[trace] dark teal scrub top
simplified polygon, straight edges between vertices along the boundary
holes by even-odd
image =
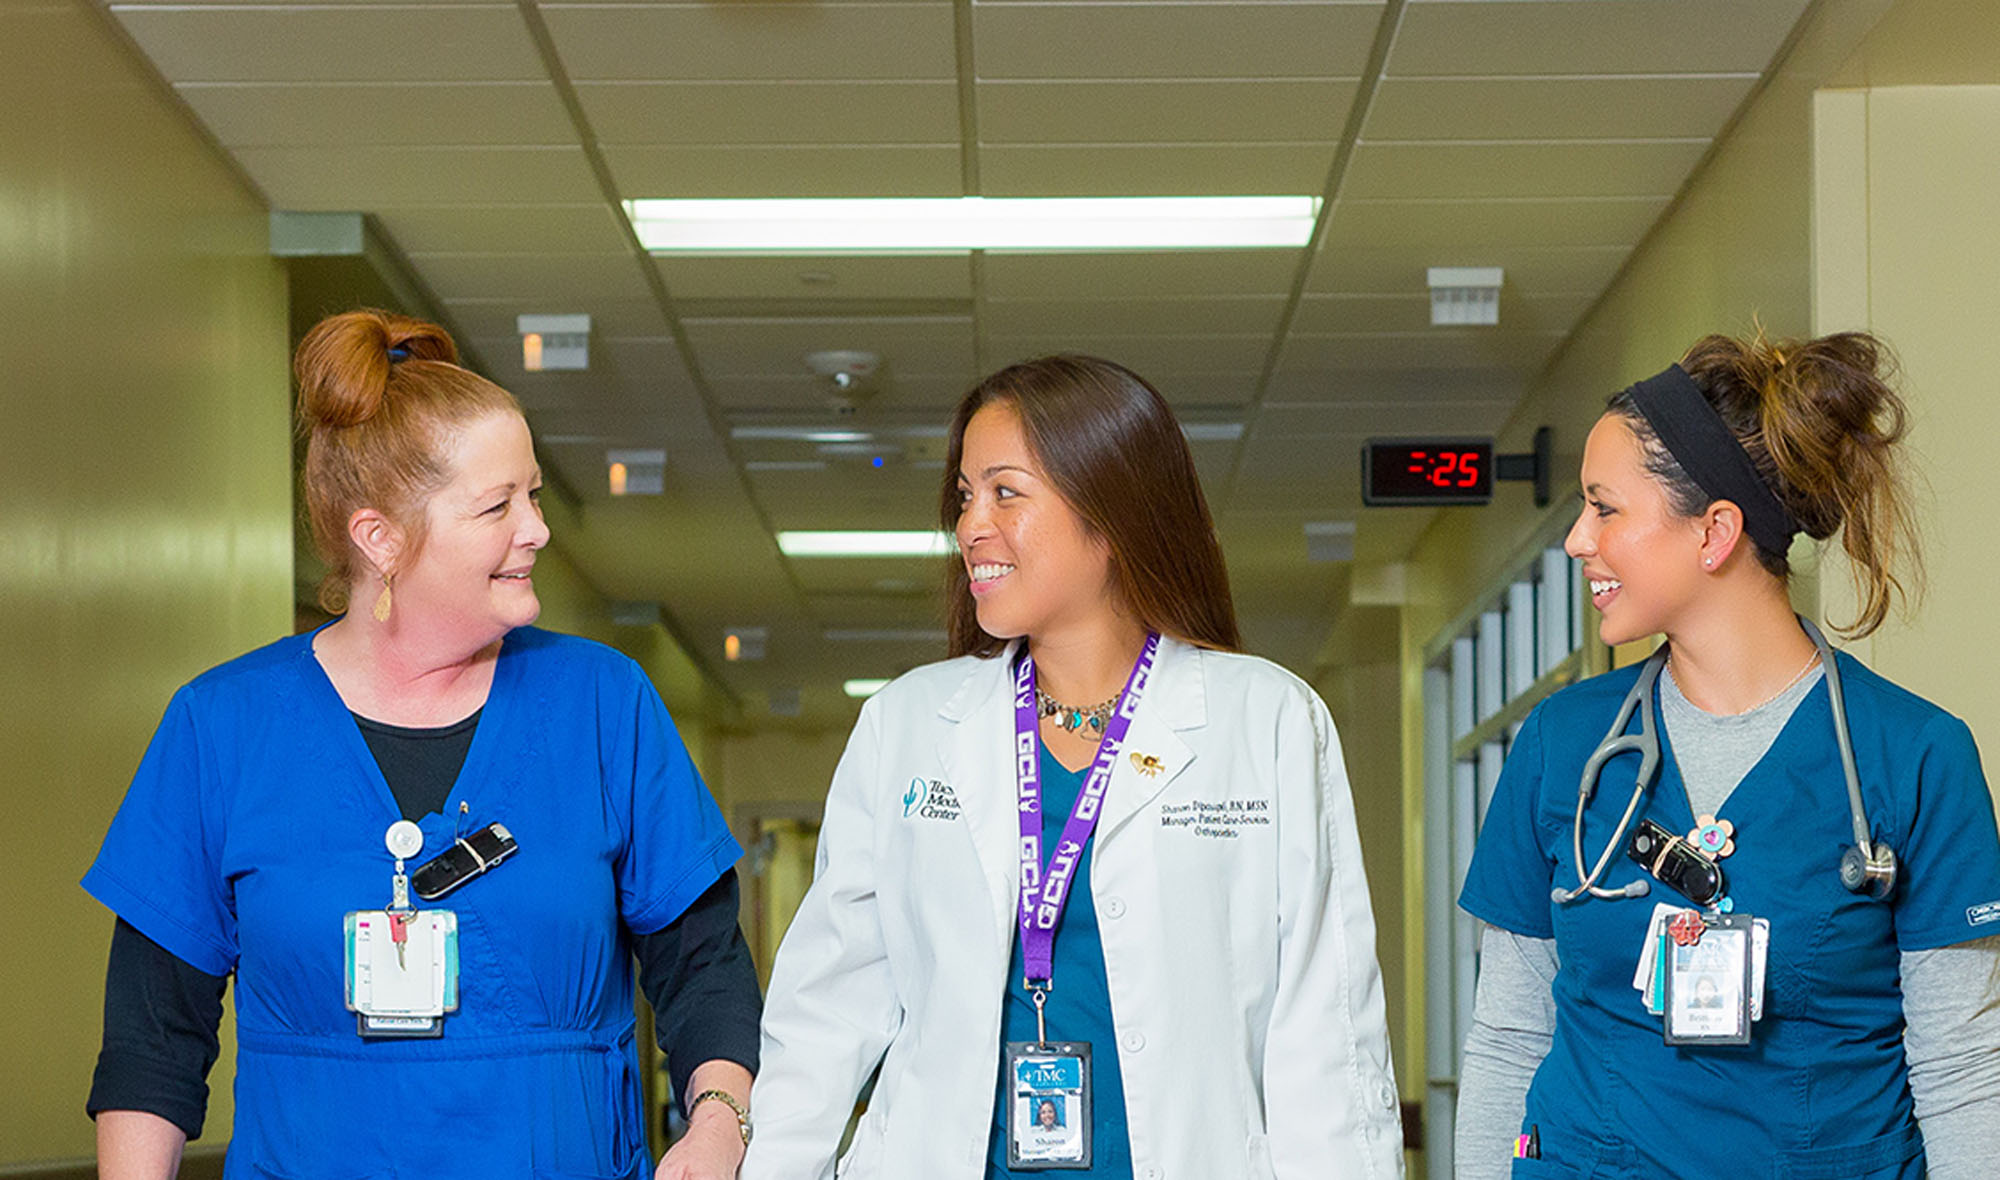
[[[1567,688],[1536,707],[1515,739],[1484,824],[1459,904],[1474,917],[1518,934],[1555,941],[1561,966],[1553,983],[1556,1023],[1552,1048],[1531,1081],[1523,1130],[1538,1133],[1542,1159],[1513,1161],[1515,1177],[1696,1178],[1728,1173],[1816,1180],[1919,1180],[1925,1167],[1904,1058],[1900,954],[2000,934],[2000,837],[1973,738],[1965,723],[1841,655],[1847,717],[1872,836],[1901,857],[1901,879],[1886,902],[1844,890],[1836,869],[1853,827],[1825,680],[1810,691],[1768,750],[1720,808],[1735,827],[1735,852],[1721,862],[1736,912],[1770,920],[1764,1013],[1748,1046],[1668,1046],[1631,982],[1655,903],[1691,904],[1662,884],[1642,899],[1553,903],[1550,889],[1576,885],[1572,832],[1581,771],[1638,675],[1633,666]],[[1629,800],[1639,756],[1630,752],[1610,759],[1585,813],[1584,856],[1598,857]],[[1677,834],[1695,823],[1665,727],[1659,727],[1663,764],[1640,812]],[[1644,875],[1637,864],[1619,852],[1600,883],[1613,891]]]
[[[996,1076],[995,1122],[990,1139],[987,1177],[1092,1178],[1130,1180],[1132,1164],[1107,976],[1090,883],[1095,839],[1079,859],[1075,881],[1053,949],[1053,986],[1048,995],[1045,1012],[1050,1039],[1087,1042],[1092,1046],[1093,1166],[1086,1170],[1014,1172],[1006,1167],[1008,1090],[1002,1051]],[[1069,771],[1042,744],[1040,748],[1044,848],[1054,848],[1089,769]],[[1036,1009],[1021,982],[1024,970],[1018,930],[1009,969],[1001,1042],[1037,1040]]]

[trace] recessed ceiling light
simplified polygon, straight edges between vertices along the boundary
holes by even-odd
[[[949,534],[930,530],[821,530],[817,531],[781,531],[776,534],[781,553],[793,557],[942,557],[953,551],[956,542]]]
[[[873,695],[888,685],[891,681],[886,678],[857,678],[844,681],[843,690],[848,697],[864,699]]]
[[[1224,196],[1208,197],[709,199],[640,199],[623,203],[639,239],[655,254],[751,253],[780,255],[949,254],[973,251],[1093,252],[1206,249],[1295,248],[1307,244],[1322,200],[1311,196]]]

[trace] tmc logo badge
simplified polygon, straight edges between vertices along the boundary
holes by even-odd
[[[1967,919],[1969,924],[1977,926],[1996,922],[2000,922],[2000,901],[1995,901],[1969,907],[1967,911]]]

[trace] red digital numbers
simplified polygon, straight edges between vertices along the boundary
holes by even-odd
[[[1436,488],[1467,488],[1476,486],[1479,481],[1479,462],[1482,456],[1479,451],[1441,451],[1434,453],[1422,450],[1414,450],[1409,453],[1410,464],[1405,469],[1410,474],[1417,475]]]

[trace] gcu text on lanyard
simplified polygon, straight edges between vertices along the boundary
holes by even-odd
[[[1150,633],[1105,728],[1099,750],[1045,866],[1043,861],[1039,734],[1033,659],[1024,653],[1015,672],[1014,694],[1017,806],[1020,828],[1020,888],[1017,918],[1025,980],[1037,1013],[1037,1041],[1007,1043],[1006,1056],[1010,1169],[1088,1169],[1091,1163],[1090,1045],[1086,1042],[1049,1042],[1044,1015],[1047,993],[1052,987],[1054,941],[1068,903],[1078,863],[1100,817],[1109,780],[1156,661],[1161,636]]]

